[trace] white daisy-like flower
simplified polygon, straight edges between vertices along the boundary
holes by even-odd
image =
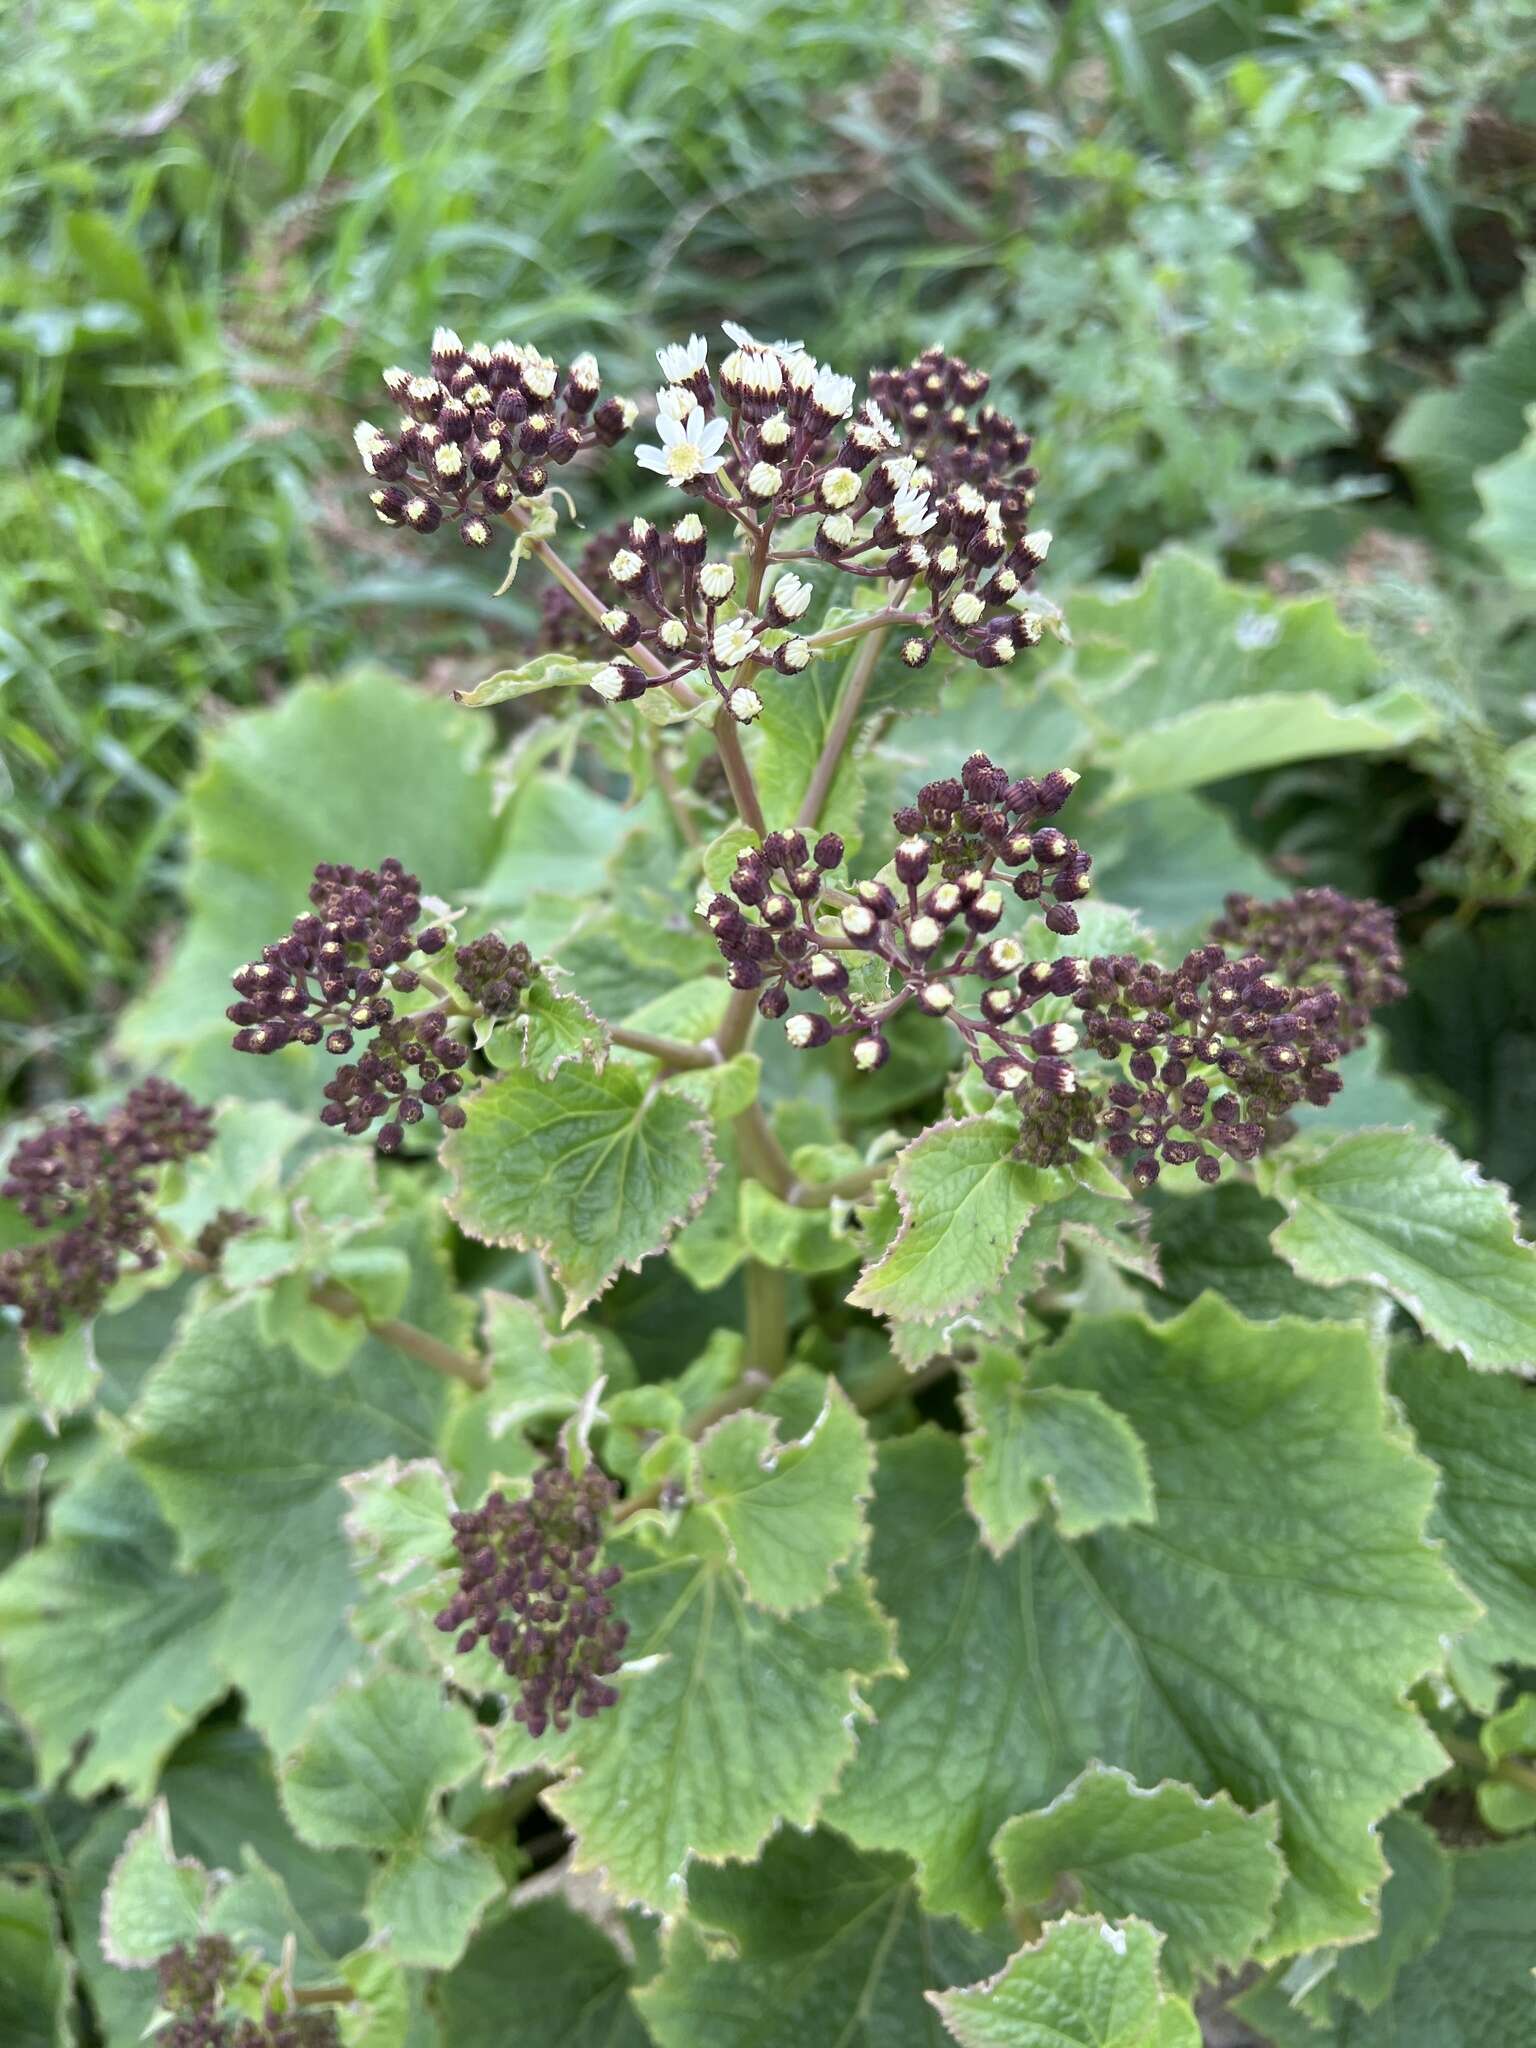
[[[612,665],[605,665],[594,672],[590,680],[590,686],[594,692],[607,701],[612,702],[618,700],[623,687],[623,679],[616,667]]]
[[[763,421],[758,428],[759,440],[763,447],[776,452],[787,444],[791,436],[790,424],[782,413],[776,412]]]
[[[732,595],[735,585],[735,572],[729,564],[724,562],[713,562],[705,565],[700,573],[699,582],[701,592],[708,601],[715,603],[723,602]]]
[[[837,513],[822,519],[819,529],[820,535],[834,548],[845,549],[853,546],[858,537],[855,522],[844,513]]]
[[[727,434],[728,422],[721,416],[707,422],[702,408],[695,404],[685,421],[659,416],[657,422],[660,445],[646,445],[636,448],[637,463],[679,485],[720,470],[726,458],[720,451]]]
[[[741,325],[731,321],[724,321],[721,328],[739,349],[766,350],[787,359],[804,349],[803,340],[782,338],[770,343],[760,342]]]
[[[570,366],[570,377],[573,384],[585,391],[593,391],[599,388],[601,380],[598,362],[591,352],[583,352],[575,357]]]
[[[638,580],[643,574],[645,565],[641,557],[628,549],[619,549],[609,563],[609,574],[622,586],[626,586]]]
[[[670,385],[658,391],[656,401],[658,418],[665,418],[680,422],[686,421],[699,402],[695,393],[679,385]]]
[[[712,653],[716,666],[725,669],[737,667],[755,652],[758,644],[756,624],[749,618],[741,617],[716,625],[712,638]]]
[[[806,639],[797,637],[785,642],[778,651],[778,657],[786,671],[800,674],[809,664],[813,654],[810,644]]]
[[[522,384],[530,397],[539,401],[547,401],[553,396],[558,379],[556,366],[548,363],[525,363],[520,372]]]
[[[812,585],[791,571],[784,571],[772,586],[771,600],[775,613],[786,622],[799,619],[809,607],[813,594]]]
[[[891,507],[891,513],[897,532],[905,538],[917,539],[933,528],[937,515],[931,510],[929,492],[907,484],[898,488]]]
[[[385,438],[370,422],[359,422],[354,428],[354,440],[365,471],[370,475],[375,474],[374,459],[376,451]]]
[[[819,495],[823,504],[834,510],[843,510],[857,500],[863,485],[857,473],[845,467],[838,466],[827,470],[820,480]]]
[[[673,384],[679,384],[707,366],[707,338],[697,333],[690,335],[687,344],[671,344],[660,349],[655,353],[663,375]]]
[[[1041,529],[1025,535],[1022,544],[1023,550],[1036,566],[1043,564],[1047,558],[1053,538],[1051,530]]]
[[[733,378],[758,402],[775,399],[784,385],[784,370],[779,357],[774,352],[760,348],[740,350],[722,365],[722,378],[728,382]]]
[[[986,607],[982,599],[971,591],[962,589],[952,597],[949,607],[952,615],[961,626],[969,627],[978,623],[985,614]]]
[[[886,446],[894,448],[900,445],[900,435],[887,419],[876,401],[871,398],[866,400],[862,412],[863,421],[882,439]]]
[[[829,368],[823,367],[817,371],[811,393],[813,403],[817,409],[834,420],[844,417],[851,409],[856,387],[853,378],[836,373]]]
[[[731,691],[728,701],[728,707],[737,722],[750,722],[759,716],[763,708],[762,701],[757,692],[748,686],[742,685]]]
[[[812,390],[820,371],[815,358],[802,350],[784,361],[784,376],[790,387],[798,392],[808,392]]]
[[[687,628],[681,619],[672,618],[663,621],[657,629],[657,637],[661,644],[669,650],[675,652],[681,650],[687,640]]]
[[[781,487],[783,479],[781,470],[768,462],[759,462],[751,468],[745,480],[746,489],[749,495],[758,500],[767,500],[773,498]]]

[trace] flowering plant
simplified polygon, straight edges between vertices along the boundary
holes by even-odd
[[[596,360],[436,333],[427,370],[383,373],[397,416],[355,434],[378,519],[542,568],[541,647],[445,704],[379,674],[307,688],[217,736],[196,792],[198,918],[123,1043],[173,1072],[22,1136],[5,1171],[15,1224],[0,1272],[40,1426],[75,1433],[80,1465],[46,1539],[0,1578],[8,1700],[74,1798],[124,1789],[93,1835],[101,2004],[190,2048],[495,2040],[514,2000],[540,2039],[756,2043],[1186,2043],[1239,1987],[1256,2023],[1355,2043],[1407,2039],[1442,1925],[1530,1869],[1529,1843],[1458,1856],[1459,1828],[1517,1835],[1536,1821],[1527,1676],[1536,1647],[1523,1519],[1535,1468],[1536,1264],[1507,1199],[1440,1138],[1435,1107],[1386,1067],[1379,1018],[1409,992],[1396,916],[1379,901],[1277,880],[1203,789],[1321,751],[1371,748],[1400,707],[1331,612],[1236,590],[1192,557],[1165,557],[1132,595],[1050,601],[1030,435],[989,401],[989,377],[938,346],[864,383],[733,325],[717,362],[702,335],[662,347],[654,407],[604,395]],[[249,1835],[204,1826],[188,1756],[233,1690],[252,1749]],[[573,556],[565,537],[594,463],[624,463],[644,501]],[[292,828],[253,865],[235,820],[279,803]],[[83,1658],[73,1629],[100,1588],[114,1593]]]

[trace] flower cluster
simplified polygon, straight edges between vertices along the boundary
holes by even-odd
[[[619,1669],[628,1629],[615,1615],[610,1595],[623,1576],[619,1567],[598,1565],[606,1518],[617,1489],[595,1464],[578,1477],[558,1459],[536,1473],[530,1495],[514,1502],[494,1491],[481,1509],[453,1516],[454,1544],[462,1562],[457,1592],[435,1619],[440,1631],[456,1634],[459,1653],[468,1653],[482,1640],[520,1689],[513,1716],[537,1739],[551,1725],[563,1733],[573,1714],[586,1719],[618,1703],[618,1691],[605,1681]]]
[[[729,350],[714,368],[704,335],[659,349],[654,439],[636,448],[638,463],[696,502],[662,526],[638,517],[584,552],[581,584],[612,599],[597,620],[612,655],[591,681],[605,701],[622,702],[704,677],[731,718],[750,723],[763,709],[754,678],[769,666],[783,675],[801,674],[825,644],[801,628],[818,596],[812,572],[819,568],[878,586],[867,626],[896,628],[901,661],[918,670],[939,644],[988,668],[1007,665],[1042,635],[1029,593],[1052,536],[1029,527],[1037,472],[1029,465],[1030,437],[984,400],[989,378],[939,347],[926,350],[909,369],[874,371],[861,401],[855,380],[816,360],[797,339],[763,343],[728,322]],[[382,479],[373,501],[387,522],[434,526],[450,499],[470,542],[489,538],[485,511],[505,510],[513,495],[505,471],[515,430],[523,496],[542,486],[541,463],[618,436],[603,429],[604,407],[587,416],[572,407],[585,390],[572,369],[560,422],[548,411],[559,373],[533,350],[468,351],[440,333],[429,379],[387,372],[414,413],[393,441],[367,426],[357,431],[365,463]],[[546,638],[553,644],[588,644],[567,596],[547,599]],[[738,552],[713,550],[708,514],[728,520]]]
[[[516,941],[510,945],[494,931],[455,950],[455,983],[488,1017],[499,1018],[512,1015],[518,1008],[522,994],[541,973],[526,945]]]
[[[449,1129],[463,1124],[463,1111],[455,1102],[469,1050],[453,1036],[445,1009],[400,1015],[387,989],[406,996],[422,987],[422,970],[407,964],[417,956],[442,952],[448,934],[436,924],[416,929],[421,912],[420,883],[397,859],[385,859],[377,870],[332,863],[318,864],[309,894],[313,909],[296,917],[290,931],[231,977],[238,999],[225,1013],[236,1026],[234,1050],[265,1055],[295,1044],[320,1045],[339,1059],[352,1052],[360,1034],[375,1034],[356,1062],[343,1066],[327,1086],[322,1122],[355,1134],[366,1130],[393,1107],[394,1115],[379,1130],[377,1143],[386,1153],[400,1148],[404,1125],[418,1122],[430,1106]]]
[[[99,1123],[78,1109],[16,1145],[0,1193],[15,1202],[28,1222],[48,1237],[0,1253],[0,1307],[17,1309],[24,1329],[42,1335],[58,1335],[69,1318],[89,1318],[99,1309],[126,1259],[142,1270],[157,1264],[159,1256],[150,1205],[153,1169],[205,1150],[211,1141],[211,1114],[172,1084],[153,1078],[133,1088],[120,1106]]]
[[[165,2048],[338,2048],[341,2038],[335,2013],[325,2008],[279,2013],[269,2004],[259,2020],[225,2011],[224,1996],[239,1974],[239,1960],[232,1945],[224,1936],[200,1936],[191,1948],[180,1943],[157,1959],[160,2003],[170,2020],[153,2038]]]
[[[938,641],[990,668],[1007,664],[1041,635],[1024,602],[1051,537],[1028,529],[1036,473],[1024,464],[1030,440],[995,410],[969,416],[988,386],[985,376],[939,350],[929,350],[909,372],[876,372],[870,397],[856,409],[856,386],[787,340],[764,346],[732,326],[733,348],[712,377],[704,336],[657,352],[667,384],[657,395],[658,444],[637,448],[638,462],[734,520],[750,541],[757,572],[738,599],[738,572],[729,561],[708,559],[708,533],[698,512],[687,513],[664,535],[642,519],[610,555],[607,572],[621,598],[601,622],[621,648],[644,647],[650,664],[619,658],[593,682],[601,694],[619,702],[702,669],[733,716],[748,721],[762,708],[750,675],[768,662],[787,675],[802,672],[817,650],[797,629],[816,593],[794,569],[762,588],[766,565],[819,561],[846,575],[885,583],[905,665],[922,667]],[[901,429],[886,416],[878,393],[895,403]],[[681,593],[663,589],[662,576],[680,573]]]
[[[1307,984],[1323,976],[1337,987],[1341,1000],[1337,1034],[1345,1052],[1360,1046],[1374,1010],[1407,994],[1395,914],[1375,900],[1352,899],[1329,887],[1304,889],[1288,898],[1261,904],[1248,895],[1228,895],[1223,916],[1211,926],[1213,939],[1243,947],[1263,957],[1267,970],[1292,983]]]
[[[1233,960],[1219,943],[1193,949],[1172,971],[1129,955],[1097,957],[1087,962],[1087,980],[1073,994],[1087,1044],[1107,1062],[1125,1063],[1123,1073],[1105,1088],[1097,1117],[1111,1158],[1131,1163],[1132,1178],[1143,1188],[1157,1180],[1162,1165],[1191,1165],[1204,1182],[1219,1179],[1222,1155],[1245,1162],[1258,1156],[1281,1117],[1302,1102],[1325,1107],[1342,1084],[1334,1066],[1341,1053],[1339,993],[1331,987],[1296,988],[1270,979],[1264,957],[1252,954]],[[1057,1133],[1029,1127],[1026,1117],[1026,1155],[1047,1161],[1061,1156]]]
[[[1129,955],[1033,957],[1019,939],[999,931],[1010,897],[1038,909],[1052,937],[1069,939],[1082,928],[1076,904],[1090,892],[1092,858],[1053,822],[1078,779],[1068,770],[1018,780],[977,752],[954,778],[928,783],[892,820],[902,836],[882,874],[846,887],[833,883],[843,843],[830,833],[810,848],[802,832],[775,832],[741,854],[727,888],[703,906],[734,987],[759,990],[758,1009],[783,1023],[790,1044],[808,1050],[850,1036],[855,1068],[873,1072],[889,1058],[888,1021],[907,1004],[955,1029],[987,1084],[1018,1103],[1021,1156],[1043,1165],[1063,1163],[1075,1146],[1099,1144],[1145,1188],[1168,1166],[1192,1166],[1203,1181],[1217,1180],[1223,1159],[1252,1160],[1298,1104],[1325,1105],[1341,1086],[1335,1062],[1360,1036],[1373,1008],[1402,991],[1395,925],[1382,907],[1315,890],[1269,905],[1231,897],[1213,938],[1170,970]],[[791,1009],[791,991],[820,998],[819,1009]],[[1105,1064],[1085,1072],[1078,1049]],[[1230,956],[1222,938],[1246,948]]]
[[[385,524],[431,534],[446,516],[457,521],[460,538],[472,547],[489,545],[495,520],[518,500],[538,497],[548,486],[550,465],[564,465],[585,448],[616,445],[636,417],[634,406],[619,398],[602,399],[598,365],[590,353],[577,356],[565,370],[536,349],[504,340],[465,346],[456,333],[440,327],[433,337],[430,373],[416,374],[399,367],[384,370],[383,385],[402,415],[392,433],[361,422],[353,434],[364,468],[375,481],[369,496],[376,514]]]
[[[873,1072],[890,1057],[885,1025],[909,1002],[930,1017],[948,1020],[991,1077],[986,1040],[1006,1054],[1011,1086],[1059,1096],[1071,1085],[1064,1055],[1076,1042],[1076,1033],[1062,1023],[1018,1024],[1043,997],[1068,993],[1075,964],[1030,962],[1017,940],[996,933],[1008,905],[1003,878],[1018,901],[1044,902],[1047,928],[1066,935],[1079,929],[1074,903],[1089,892],[1091,858],[1048,821],[1065,803],[1077,778],[1068,770],[1016,781],[979,752],[967,759],[960,778],[925,785],[915,806],[895,814],[901,839],[885,879],[863,880],[851,889],[831,889],[826,873],[842,859],[843,843],[830,833],[810,852],[800,832],[774,833],[741,856],[724,892],[704,910],[735,987],[762,989],[758,1008],[768,1017],[784,1017],[788,1042],[806,1050],[851,1035],[855,1067]],[[790,989],[821,997],[825,1011],[790,1011]],[[976,1015],[967,1015],[960,998],[968,984],[976,994]]]

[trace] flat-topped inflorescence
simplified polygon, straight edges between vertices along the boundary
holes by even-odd
[[[145,1271],[160,1262],[152,1209],[155,1169],[204,1151],[212,1140],[212,1113],[172,1084],[152,1077],[131,1090],[121,1105],[98,1121],[77,1108],[18,1144],[10,1157],[0,1191],[45,1238],[0,1252],[0,1306],[17,1310],[24,1330],[46,1336],[59,1334],[69,1321],[88,1319],[98,1311],[125,1264]]]
[[[417,374],[399,367],[384,370],[383,385],[401,414],[389,430],[361,422],[353,432],[358,454],[374,484],[368,497],[379,520],[388,525],[431,534],[449,517],[467,546],[488,547],[497,521],[514,503],[542,496],[549,484],[549,467],[564,465],[586,448],[615,445],[629,431],[636,409],[622,398],[602,398],[598,365],[590,354],[578,355],[566,369],[534,348],[506,340],[466,345],[449,329],[439,328],[433,338],[430,371]]]
[[[558,1458],[536,1473],[529,1496],[515,1500],[493,1491],[481,1509],[454,1515],[454,1544],[462,1561],[458,1590],[436,1619],[438,1629],[456,1636],[460,1654],[483,1642],[520,1689],[513,1715],[537,1738],[550,1726],[565,1731],[572,1715],[585,1719],[618,1702],[619,1692],[606,1681],[619,1669],[628,1629],[614,1614],[611,1594],[623,1577],[619,1567],[598,1562],[607,1518],[617,1494],[613,1482],[594,1464],[578,1477]]]
[[[834,886],[843,842],[828,834],[811,849],[802,831],[771,833],[741,854],[727,887],[703,907],[735,988],[757,990],[760,1012],[782,1020],[790,1044],[806,1051],[850,1037],[855,1068],[873,1072],[889,1059],[888,1023],[907,1005],[955,1030],[987,1084],[1019,1105],[1021,1156],[1043,1165],[1064,1163],[1075,1147],[1098,1145],[1144,1187],[1167,1165],[1190,1165],[1207,1182],[1220,1177],[1222,1159],[1252,1160],[1297,1105],[1326,1105],[1340,1085],[1335,1062],[1358,1038],[1373,1007],[1402,990],[1391,914],[1320,890],[1263,907],[1233,897],[1219,931],[1254,933],[1265,949],[1234,957],[1213,941],[1168,970],[1130,955],[1033,957],[1024,941],[1000,929],[1011,900],[1037,909],[1053,938],[1073,937],[1082,927],[1076,905],[1090,891],[1092,857],[1054,823],[1077,779],[1069,770],[1016,779],[979,752],[953,777],[930,782],[892,818],[902,837],[877,877]],[[792,1008],[793,994],[810,994],[818,1008]],[[1085,1072],[1083,1054],[1104,1064]]]
[[[750,724],[764,708],[754,679],[767,669],[795,677],[826,647],[876,626],[894,632],[902,664],[916,671],[940,645],[985,667],[1005,667],[1041,638],[1041,623],[1029,597],[1051,537],[1029,525],[1036,481],[1028,434],[983,400],[988,376],[934,347],[907,369],[872,371],[862,400],[855,379],[819,362],[797,341],[762,342],[728,322],[729,348],[714,366],[703,334],[656,351],[664,382],[654,398],[654,438],[636,446],[636,463],[693,502],[677,516],[634,517],[586,546],[575,586],[545,600],[546,644],[592,646],[594,635],[574,614],[585,610],[611,654],[590,682],[612,704],[703,679],[731,719]],[[366,425],[357,436],[380,518],[430,531],[449,510],[472,545],[490,540],[490,519],[540,495],[548,483],[544,465],[617,440],[635,409],[580,411],[575,366],[561,390],[562,415],[550,412],[561,373],[533,349],[472,351],[439,334],[432,378],[386,373],[407,415],[393,439]],[[862,622],[823,642],[814,630],[841,578],[872,586]]]
[[[431,1107],[449,1129],[461,1126],[464,1112],[455,1102],[469,1049],[454,1037],[448,1012],[441,1008],[398,1014],[394,996],[414,994],[421,986],[425,960],[443,951],[448,932],[437,924],[421,925],[420,882],[392,857],[376,870],[329,862],[317,865],[309,894],[313,908],[296,918],[290,931],[232,976],[238,999],[225,1013],[236,1028],[234,1050],[268,1056],[291,1044],[318,1045],[342,1059],[370,1032],[373,1041],[327,1085],[322,1122],[356,1135],[393,1110],[376,1141],[385,1152],[399,1149],[405,1128]]]

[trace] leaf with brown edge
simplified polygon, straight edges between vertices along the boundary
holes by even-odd
[[[1014,1158],[1018,1129],[1003,1119],[984,1116],[937,1123],[900,1153],[891,1184],[901,1211],[901,1227],[879,1260],[865,1269],[848,1298],[850,1304],[905,1321],[930,1322],[965,1309],[998,1285],[1006,1272],[1026,1225],[1041,1206],[1071,1187],[1068,1175]]]
[[[517,1068],[475,1092],[466,1102],[467,1124],[446,1139],[441,1156],[455,1183],[447,1208],[461,1229],[479,1241],[543,1254],[566,1294],[565,1324],[609,1287],[622,1269],[637,1270],[643,1261],[663,1249],[706,1200],[717,1170],[710,1128],[683,1096],[650,1085],[630,1067],[609,1064],[602,1072],[570,1064],[546,1081],[529,1068]]]

